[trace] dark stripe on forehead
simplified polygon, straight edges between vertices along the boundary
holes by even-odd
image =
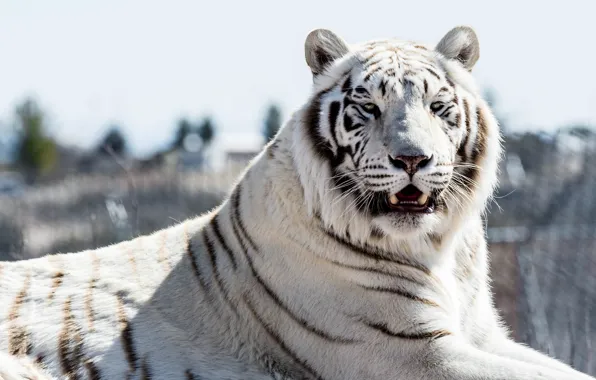
[[[366,75],[363,80],[366,82],[367,81],[369,81],[372,76],[382,70],[383,68],[382,66],[378,66],[372,70],[366,74]]]
[[[352,85],[351,82],[351,77],[348,73],[348,75],[342,86],[342,91],[345,92],[346,92],[350,90]]]
[[[391,67],[389,68],[385,71],[385,75],[389,76],[390,77],[395,77],[396,73],[396,72],[395,68]]]
[[[363,65],[363,69],[366,70],[378,64],[384,60],[388,58],[388,57],[385,56],[377,57],[377,55],[374,55],[368,59]]]
[[[441,79],[441,77],[437,72],[430,68],[426,67],[426,69],[430,74],[434,76],[438,79]]]
[[[379,89],[381,90],[383,96],[385,96],[387,91],[386,85],[387,87],[387,83],[385,79],[381,80],[381,81],[379,85]]]

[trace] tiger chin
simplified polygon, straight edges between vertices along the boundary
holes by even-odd
[[[457,380],[593,379],[560,362],[511,340],[493,305],[488,278],[487,250],[481,216],[496,184],[501,149],[498,123],[478,92],[471,72],[479,56],[479,41],[470,27],[455,27],[435,46],[390,39],[350,45],[329,30],[313,30],[305,40],[305,59],[313,75],[313,94],[247,168],[224,202],[213,211],[150,235],[96,250],[0,265],[0,348],[0,378],[26,378],[25,365],[59,379],[342,379]]]

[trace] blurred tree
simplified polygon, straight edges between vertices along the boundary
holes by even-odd
[[[54,167],[58,157],[56,144],[46,133],[45,116],[36,102],[32,99],[26,99],[23,103],[17,106],[15,111],[18,134],[16,145],[16,153],[17,165],[21,167],[28,175],[32,179],[37,176],[49,173]]]
[[[210,117],[205,117],[200,124],[198,128],[198,133],[205,147],[209,146],[213,139],[215,134],[215,127],[213,122]]]
[[[190,122],[185,118],[183,118],[178,121],[178,124],[174,141],[172,148],[180,148],[183,146],[184,140],[191,131],[192,127]]]
[[[112,126],[107,133],[100,144],[98,148],[98,153],[103,154],[109,154],[113,153],[119,156],[124,156],[127,151],[127,143],[123,135],[118,126]]]
[[[518,155],[525,170],[528,172],[539,174],[542,170],[547,169],[544,165],[549,163],[549,157],[553,158],[556,153],[556,147],[550,135],[544,132],[524,132],[526,133],[510,134],[506,135],[504,141],[505,149],[507,153],[514,153]]]
[[[265,139],[265,143],[269,142],[276,135],[279,130],[281,126],[282,121],[281,110],[277,105],[273,104],[269,106],[267,111],[262,133]]]

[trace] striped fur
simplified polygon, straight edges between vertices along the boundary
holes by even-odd
[[[481,215],[495,185],[500,150],[498,125],[486,104],[477,93],[470,72],[478,56],[477,38],[469,28],[456,28],[434,49],[410,42],[387,40],[349,46],[330,31],[314,31],[306,40],[306,58],[314,77],[313,95],[249,166],[227,198],[216,210],[151,235],[97,250],[12,263],[1,263],[0,277],[0,327],[0,379],[188,379],[333,379],[588,379],[567,366],[509,340],[492,305],[487,275],[487,254]],[[411,183],[436,198],[436,212],[420,215],[387,210],[387,197]],[[394,165],[388,156],[412,152],[415,147],[433,156],[426,167],[413,175]]]

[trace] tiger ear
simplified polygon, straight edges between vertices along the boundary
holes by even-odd
[[[437,45],[435,50],[447,58],[459,61],[468,71],[472,71],[472,69],[479,58],[479,42],[475,32],[471,27],[465,26],[459,26],[454,28],[445,35]]]
[[[349,49],[344,40],[329,30],[323,29],[317,29],[310,32],[307,37],[305,43],[305,55],[306,61],[314,76],[321,74],[332,62],[348,53]]]

